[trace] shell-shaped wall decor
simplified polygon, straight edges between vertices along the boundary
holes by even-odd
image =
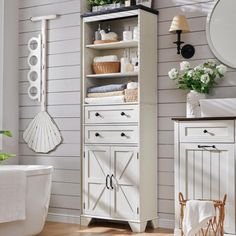
[[[30,98],[30,99],[35,100],[41,101],[41,73],[42,57],[42,53],[41,44],[42,38],[40,34],[38,37],[34,37],[29,40],[28,45],[29,54],[28,59],[28,64],[30,68],[29,72],[28,73],[28,80],[30,84],[29,88],[28,89],[28,94]]]
[[[61,143],[62,139],[59,131],[56,125],[52,119],[46,111],[41,111],[34,119],[29,125],[23,134],[23,138],[30,148],[36,152],[43,153],[47,153],[52,150]]]

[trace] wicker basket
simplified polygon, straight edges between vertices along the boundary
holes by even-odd
[[[96,74],[103,74],[112,73],[116,73],[120,72],[120,62],[95,62],[97,63],[93,63],[93,72]]]
[[[138,89],[125,89],[125,102],[138,102]]]
[[[225,193],[223,200],[212,200],[213,203],[215,208],[216,214],[216,216],[209,220],[206,227],[201,229],[199,233],[196,235],[201,236],[209,236],[213,235],[215,236],[219,235],[220,236],[224,236],[224,229],[225,209],[225,205],[227,197],[227,196]],[[183,232],[182,227],[184,216],[184,211],[188,200],[184,199],[183,194],[181,193],[179,193],[179,202],[181,207],[180,210],[180,220],[181,236],[185,236]]]

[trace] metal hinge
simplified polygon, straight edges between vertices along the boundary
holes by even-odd
[[[84,159],[85,157],[85,150],[83,153]]]
[[[139,153],[137,153],[137,158],[139,161]]]
[[[83,204],[83,208],[85,209],[85,201]]]
[[[139,214],[139,207],[137,207],[137,214]]]

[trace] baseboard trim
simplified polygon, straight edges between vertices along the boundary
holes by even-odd
[[[73,224],[80,224],[80,216],[68,215],[64,214],[48,213],[47,220],[47,221],[56,222],[64,223]]]
[[[176,221],[167,219],[159,218],[158,223],[158,227],[163,228],[170,229],[174,229],[175,227],[175,222]]]
[[[47,219],[47,221],[56,222],[72,224],[80,224],[80,216],[69,215],[63,214],[49,213]],[[165,219],[161,218],[159,218],[158,221],[158,227],[162,228],[173,229],[174,229],[174,224],[175,226],[174,220]]]

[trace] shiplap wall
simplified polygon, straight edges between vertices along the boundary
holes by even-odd
[[[79,222],[80,208],[80,0],[19,0],[19,81],[20,119],[20,137],[19,142],[20,164],[46,164],[53,165],[55,169],[53,177],[52,193],[49,212],[49,219],[54,220],[68,222]],[[49,29],[48,44],[48,110],[60,129],[63,139],[63,143],[54,151],[45,155],[36,154],[27,147],[22,138],[22,134],[27,125],[40,110],[39,103],[33,101],[28,98],[27,93],[28,86],[27,77],[28,70],[27,59],[28,52],[27,43],[30,38],[40,33],[41,26],[41,22],[31,22],[30,17],[51,14],[59,14],[58,19],[50,21],[48,25]]]
[[[20,0],[20,32],[19,37],[20,59],[20,90],[20,136],[30,121],[39,110],[39,105],[29,100],[26,93],[28,84],[26,77],[28,71],[26,61],[28,52],[26,46],[28,40],[39,32],[40,23],[31,23],[28,18],[34,15],[61,14],[60,18],[49,23],[49,80],[48,84],[49,94],[49,112],[58,124],[64,139],[63,144],[55,151],[47,155],[37,155],[28,149],[20,137],[20,159],[22,164],[52,164],[55,168],[53,180],[52,196],[49,219],[68,222],[78,222],[77,217],[80,213],[80,162],[79,158],[80,144],[80,61],[80,0]],[[175,83],[167,78],[167,73],[173,67],[178,67],[183,58],[176,54],[176,48],[172,41],[176,41],[176,36],[168,33],[173,15],[182,14],[187,15],[191,32],[183,35],[183,40],[187,43],[193,44],[196,49],[196,54],[190,61],[194,66],[210,58],[215,58],[208,47],[205,33],[206,17],[213,4],[213,0],[154,0],[154,7],[159,10],[159,21],[158,54],[159,60],[158,65],[158,81],[159,85],[158,94],[158,107],[159,111],[158,120],[159,128],[158,133],[159,139],[158,144],[159,150],[157,154],[158,158],[158,211],[160,218],[160,227],[174,227],[174,135],[172,117],[185,116],[185,106],[186,92],[176,89]],[[235,71],[230,69],[224,81],[216,88],[211,96],[216,97],[236,97],[236,88]]]

